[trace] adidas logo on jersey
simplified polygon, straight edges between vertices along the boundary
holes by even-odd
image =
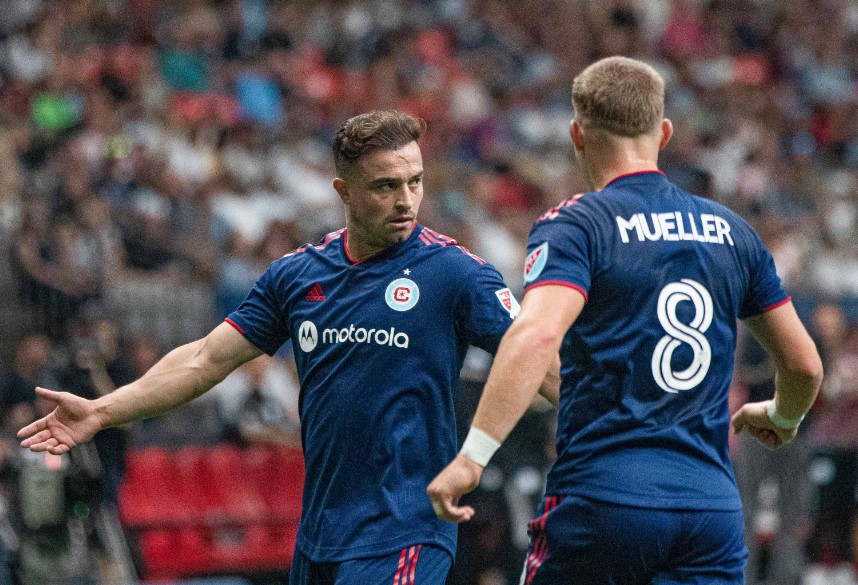
[[[326,298],[320,284],[319,283],[315,283],[306,296],[305,300],[313,302],[321,302],[326,300]]]

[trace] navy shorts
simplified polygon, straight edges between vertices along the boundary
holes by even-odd
[[[444,585],[452,563],[452,557],[446,550],[432,545],[413,545],[391,555],[355,559],[336,562],[314,562],[296,549],[289,573],[289,585]]]
[[[546,496],[540,507],[542,514],[529,524],[530,544],[521,583],[530,585],[743,585],[747,554],[744,539],[743,517],[741,511],[668,510],[639,508],[601,502],[577,496]]]

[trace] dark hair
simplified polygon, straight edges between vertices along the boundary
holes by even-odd
[[[335,169],[339,177],[347,176],[361,157],[371,152],[379,150],[397,150],[414,141],[418,141],[426,127],[425,120],[394,110],[372,111],[349,118],[337,132],[333,144],[333,150]]]

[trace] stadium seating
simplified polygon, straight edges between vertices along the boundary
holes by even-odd
[[[254,447],[243,449],[230,445],[219,445],[211,447],[190,446],[173,451],[160,447],[152,447],[131,451],[128,455],[128,471],[120,492],[120,515],[127,530],[138,533],[147,579],[172,579],[219,573],[236,573],[287,569],[293,553],[300,516],[304,472],[301,450],[269,447]]]

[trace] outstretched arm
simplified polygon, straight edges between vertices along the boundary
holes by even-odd
[[[87,400],[66,392],[58,392],[42,388],[36,388],[37,395],[57,405],[50,414],[20,430],[18,436],[24,439],[21,445],[34,451],[48,451],[53,454],[61,454],[89,439],[101,429],[161,414],[202,394],[224,379],[233,369],[263,353],[229,325],[223,322],[204,338],[176,348],[165,356],[138,380],[95,400]]]
[[[559,349],[565,334],[577,318],[586,302],[584,296],[575,289],[558,285],[547,285],[530,290],[524,298],[521,311],[502,340],[472,424],[472,431],[501,444],[529,407],[551,367],[557,367]],[[428,486],[427,491],[438,516],[445,520],[459,522],[469,520],[475,511],[470,507],[457,505],[458,498],[473,490],[478,485],[483,467],[460,453]]]
[[[774,360],[776,368],[775,383],[775,395],[773,400],[746,404],[733,416],[732,423],[735,432],[747,431],[765,445],[774,448],[789,442],[795,437],[799,424],[812,405],[819,391],[823,374],[822,363],[814,343],[799,319],[791,302],[761,315],[749,318],[746,322],[751,332]]]

